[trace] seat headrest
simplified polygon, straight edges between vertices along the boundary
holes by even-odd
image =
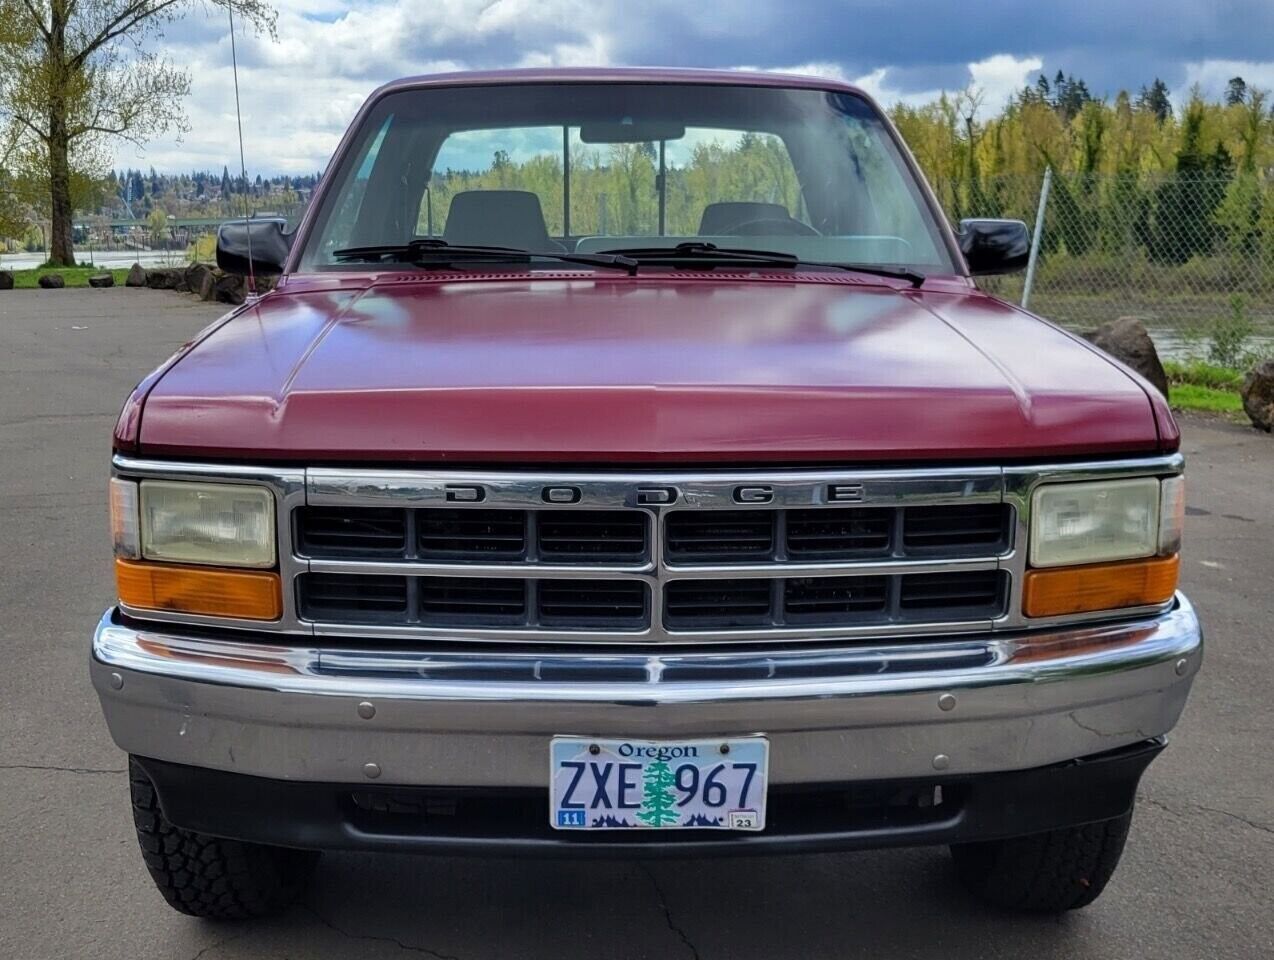
[[[789,212],[782,204],[750,201],[725,201],[710,203],[704,208],[698,233],[701,236],[724,235],[741,224],[759,220],[790,220]]]
[[[527,191],[509,190],[471,190],[455,194],[451,201],[442,239],[452,244],[509,246],[533,250],[543,250],[557,247],[550,240],[538,195]]]

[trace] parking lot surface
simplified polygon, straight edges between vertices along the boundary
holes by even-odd
[[[304,902],[280,918],[254,924],[211,925],[172,913],[149,883],[133,837],[122,754],[111,743],[87,677],[89,633],[113,595],[105,501],[112,424],[128,389],[148,370],[221,311],[173,292],[119,289],[0,293],[0,854],[0,958],[128,958],[477,958],[943,958],[1257,958],[1274,956],[1274,708],[1274,440],[1234,425],[1185,421],[1189,508],[1183,582],[1205,621],[1205,665],[1173,742],[1144,778],[1136,818],[1121,869],[1095,906],[1060,918],[1011,917],[982,908],[955,887],[946,850],[924,849],[788,858],[649,863],[475,860],[353,855],[325,856]]]

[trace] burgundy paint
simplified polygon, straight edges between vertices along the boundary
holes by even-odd
[[[257,460],[506,463],[877,462],[891,460],[982,460],[1146,453],[1175,446],[1139,381],[1064,332],[974,290],[963,277],[934,278],[923,289],[842,273],[616,273],[562,272],[550,274],[355,274],[289,277],[284,287],[224,323],[162,373],[145,403],[139,438],[142,455]]]

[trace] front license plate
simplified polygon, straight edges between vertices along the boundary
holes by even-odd
[[[685,741],[605,740],[555,736],[551,742],[550,819],[552,827],[565,830],[650,829],[684,828],[759,831],[764,829],[768,772],[768,741],[761,737]]]

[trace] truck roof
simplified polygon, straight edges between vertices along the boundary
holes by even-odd
[[[868,96],[863,90],[849,83],[824,77],[749,70],[715,70],[659,67],[569,67],[450,72],[407,77],[389,82],[377,90],[376,94],[415,88],[437,86],[517,84],[538,83],[588,83],[611,82],[647,83],[680,83],[761,86],[834,90]]]

